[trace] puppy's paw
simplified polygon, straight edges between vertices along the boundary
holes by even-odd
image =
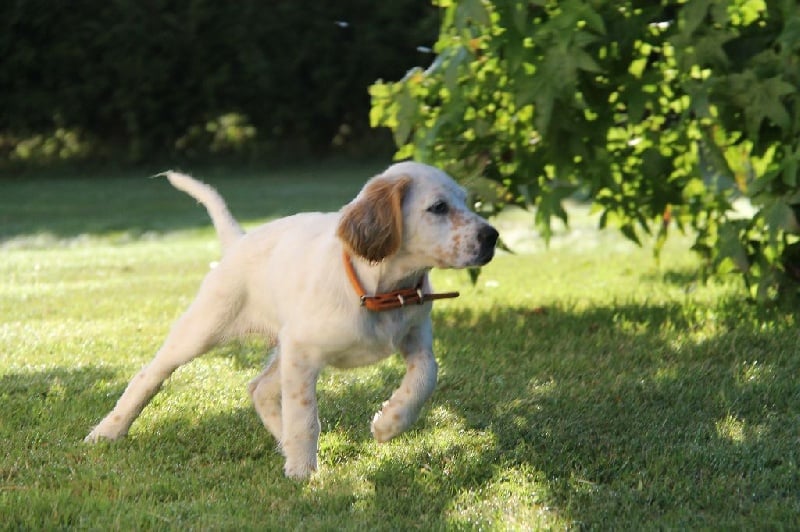
[[[296,480],[304,480],[309,478],[317,469],[316,461],[312,463],[302,462],[287,461],[284,468],[285,477]]]
[[[376,441],[383,443],[393,438],[405,430],[408,424],[397,411],[393,412],[384,410],[376,413],[371,424],[371,432]]]
[[[118,423],[113,423],[114,419],[109,416],[99,423],[83,440],[85,443],[96,443],[105,440],[113,441],[122,438],[128,434],[127,428]]]
[[[125,436],[125,433],[119,430],[114,430],[104,429],[102,425],[98,425],[84,438],[83,442],[93,444],[102,441],[113,441],[121,438]]]

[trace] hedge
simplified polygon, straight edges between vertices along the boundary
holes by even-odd
[[[18,0],[0,3],[0,148],[7,155],[23,140],[39,133],[74,131],[101,147],[122,147],[132,160],[155,154],[214,150],[215,143],[222,151],[237,138],[261,145],[289,143],[323,151],[350,138],[362,138],[368,130],[369,85],[378,78],[396,79],[414,65],[430,62],[417,48],[433,43],[437,33],[437,10],[420,0],[311,2],[241,0],[233,3],[210,0],[134,0],[53,2],[48,0]]]

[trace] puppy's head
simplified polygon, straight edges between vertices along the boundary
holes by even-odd
[[[498,234],[494,228],[466,206],[466,192],[441,170],[415,162],[406,162],[393,165],[382,174],[369,181],[355,200],[345,207],[336,233],[351,253],[373,262],[378,262],[397,254],[402,254],[409,263],[420,269],[433,267],[456,268],[484,265],[492,259]]]

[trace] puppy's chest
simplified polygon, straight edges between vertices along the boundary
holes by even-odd
[[[364,338],[379,343],[393,344],[398,342],[407,335],[410,329],[419,322],[420,316],[416,309],[399,309],[390,311],[380,312],[365,311],[366,316],[361,321],[361,328]]]
[[[373,312],[365,313],[358,322],[348,346],[333,356],[329,363],[339,367],[353,367],[371,364],[383,359],[401,350],[403,343],[427,315],[424,308],[415,308],[377,313]]]

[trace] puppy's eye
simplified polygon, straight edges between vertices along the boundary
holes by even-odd
[[[449,211],[449,205],[444,201],[440,200],[431,205],[427,210],[431,213],[437,215],[446,215]]]

